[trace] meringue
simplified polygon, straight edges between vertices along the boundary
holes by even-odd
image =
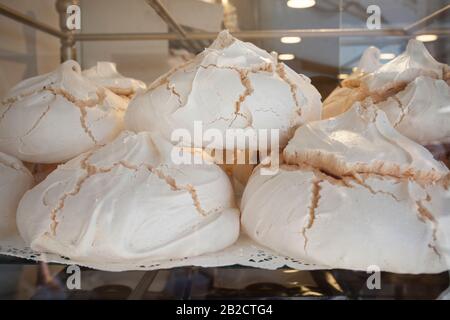
[[[20,160],[0,152],[0,201],[1,205],[0,216],[0,236],[3,237],[17,233],[16,222],[16,212],[20,199],[27,190],[32,187],[33,177],[29,171],[23,165]]]
[[[436,161],[426,149],[398,133],[391,125],[385,113],[371,104],[363,105],[356,104],[349,111],[335,118],[309,123],[299,128],[284,151],[285,163],[280,166],[279,171],[275,176],[260,175],[261,165],[255,170],[248,183],[241,202],[242,229],[255,241],[289,257],[303,261],[308,261],[331,268],[365,270],[374,265],[385,271],[400,273],[435,273],[447,270],[450,262],[450,207],[449,171],[443,164]]]
[[[131,78],[126,77],[121,74],[117,71],[117,67],[115,63],[100,61],[102,62],[97,62],[96,66],[94,66],[82,72],[82,75],[91,80],[99,85],[108,89],[118,95],[129,97],[134,95],[137,91],[146,89],[146,84],[142,81]]]
[[[438,273],[449,269],[450,232],[448,208],[450,204],[450,194],[441,187],[431,185],[426,187],[405,178],[394,178],[376,175],[360,175],[355,178],[335,178],[308,167],[290,166],[280,166],[280,172],[275,176],[259,175],[259,167],[253,174],[246,188],[242,201],[242,228],[250,237],[259,243],[291,258],[316,264],[333,269],[337,268],[366,271],[373,265],[379,267],[381,271],[400,273]]]
[[[130,105],[125,117],[126,128],[135,131],[159,131],[169,140],[174,129],[184,128],[193,134],[195,121],[201,121],[205,130],[216,129],[223,133],[230,128],[280,129],[280,146],[284,146],[296,127],[308,121],[321,119],[321,96],[311,84],[309,78],[298,74],[282,63],[278,63],[276,57],[250,43],[243,42],[233,37],[226,31],[222,31],[212,45],[190,61],[170,71],[151,84],[145,94],[137,95]],[[208,144],[211,148],[222,149],[224,144]],[[236,145],[236,149],[245,149],[244,144]],[[203,141],[203,148],[208,143]]]
[[[101,145],[115,138],[123,127],[123,116],[127,105],[127,101],[82,76],[79,64],[74,61],[67,61],[54,71],[50,73],[25,80],[12,88],[2,103],[0,109],[0,150],[16,157],[24,161],[36,163],[57,163],[66,161],[88,150],[97,145]]]
[[[370,45],[363,53],[359,62],[357,66],[357,71],[361,72],[362,73],[370,73],[375,71],[381,67],[382,65],[380,62],[380,51],[377,47],[371,46]]]
[[[431,144],[435,142],[444,143],[450,142],[450,87],[444,80],[436,80],[430,77],[420,76],[406,86],[405,90],[402,91],[384,101],[377,104],[377,107],[386,112],[389,119],[396,129],[404,135],[413,140],[423,145]]]
[[[31,248],[38,251],[56,253],[70,258],[74,261],[112,263],[142,259],[161,260],[199,255],[220,250],[230,245],[237,239],[239,232],[239,211],[235,208],[231,185],[225,173],[215,164],[189,165],[174,165],[171,161],[172,145],[157,134],[145,132],[136,134],[125,131],[115,140],[105,146],[79,156],[56,169],[41,183],[26,193],[18,206],[17,223],[21,235]]]
[[[354,102],[364,99],[365,95],[358,90],[353,90],[358,87],[359,87],[361,78],[368,73],[373,72],[381,67],[380,58],[380,50],[373,46],[371,46],[365,50],[356,68],[348,78],[342,81],[341,85],[332,92],[324,101],[322,114],[324,119],[336,116],[346,111],[352,106]]]
[[[363,100],[370,97],[375,103],[379,103],[393,97],[404,90],[409,84],[414,82],[416,78],[425,77],[430,79],[447,81],[450,79],[447,65],[436,61],[427,50],[423,43],[412,38],[406,47],[406,51],[389,62],[373,71],[353,79],[348,79],[342,82],[343,87],[334,91],[324,102],[323,118],[330,118],[348,110],[355,102]],[[439,117],[432,113],[428,117]],[[413,128],[413,130],[419,130],[422,128]],[[415,122],[419,122],[418,118]]]
[[[349,110],[339,116],[322,121],[311,122],[299,128],[284,150],[284,158],[288,164],[305,164],[310,165],[338,176],[350,175],[355,172],[360,173],[372,173],[397,177],[410,177],[417,180],[434,181],[441,179],[447,174],[448,170],[443,163],[436,161],[428,150],[397,132],[390,123],[385,113],[377,108],[370,102],[364,105],[357,103]]]
[[[398,87],[403,88],[408,83],[420,76],[426,76],[435,79],[444,79],[445,76],[446,64],[440,63],[435,60],[427,50],[423,42],[411,38],[408,43],[405,52],[401,54],[378,69],[374,72],[367,75],[363,81],[368,91],[372,94],[376,94],[382,97],[388,92],[393,90],[396,91]]]

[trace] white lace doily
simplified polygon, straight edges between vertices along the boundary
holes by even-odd
[[[267,269],[274,270],[285,266],[299,270],[307,270],[330,269],[328,268],[313,264],[306,261],[299,261],[283,256],[277,254],[270,250],[255,243],[246,236],[242,235],[235,244],[221,251],[194,257],[190,257],[182,259],[174,259],[162,261],[152,261],[148,259],[138,260],[112,264],[90,263],[76,261],[56,254],[35,252],[31,248],[27,247],[19,235],[8,238],[0,239],[0,254],[22,258],[35,261],[41,261],[49,263],[74,264],[100,270],[113,271],[146,270],[165,269],[184,266],[217,267],[218,266],[239,265]]]

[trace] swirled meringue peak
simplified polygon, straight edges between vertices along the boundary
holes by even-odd
[[[190,61],[179,67],[173,69],[154,82],[144,94],[136,96],[130,104],[125,120],[127,129],[135,131],[161,131],[169,140],[174,130],[183,128],[193,133],[194,121],[201,121],[204,129],[217,129],[222,133],[229,128],[280,129],[280,145],[285,144],[297,126],[308,121],[321,119],[321,96],[311,84],[309,78],[298,74],[282,63],[278,63],[276,57],[250,43],[243,42],[233,37],[226,31],[222,31],[212,45]]]
[[[95,146],[103,144],[114,139],[123,127],[123,117],[127,104],[126,100],[116,95],[107,89],[97,85],[83,76],[79,64],[74,61],[67,61],[54,71],[50,73],[25,80],[12,88],[0,105],[0,150],[25,161],[37,163],[56,163],[66,161]]]
[[[397,132],[390,123],[385,113],[368,101],[363,105],[357,103],[348,111],[334,118],[309,123],[299,128],[283,152],[286,162],[290,164],[307,164],[334,175],[343,176],[361,173],[369,173],[399,177],[408,177],[419,181],[430,182],[439,180],[447,174],[448,170],[443,163],[436,161],[428,150]]]
[[[0,211],[0,237],[5,237],[17,233],[16,222],[16,213],[17,207],[21,198],[26,191],[32,187],[33,181],[33,177],[29,171],[25,167],[20,160],[0,152],[0,204],[1,202]]]
[[[396,95],[403,92],[408,86],[410,91],[412,86],[416,85],[416,79],[421,78],[428,78],[431,80],[443,80],[447,85],[450,78],[449,66],[445,64],[437,62],[429,53],[422,42],[415,40],[409,40],[406,51],[389,62],[384,65],[366,73],[357,73],[342,82],[342,87],[335,89],[325,100],[323,104],[323,118],[328,118],[336,116],[348,110],[354,103],[363,101],[370,97],[376,104],[385,102],[387,100],[397,99]],[[436,106],[430,108],[424,104],[415,109],[421,109],[428,111],[427,117],[435,117],[436,121],[439,116],[436,112]],[[414,141],[421,143],[425,140],[430,140],[434,138],[433,135],[427,136],[424,133],[420,138]],[[417,127],[412,127],[411,130],[420,131],[423,127],[419,126]],[[420,119],[416,119],[415,124],[419,124]],[[439,90],[442,91],[442,83]],[[403,131],[399,126],[399,130],[403,133]],[[436,89],[432,91],[436,94]],[[429,129],[424,131],[428,133]]]
[[[378,69],[381,65],[380,60],[380,51],[377,47],[371,46],[364,51],[362,56],[357,66],[357,70],[361,72],[368,73],[373,72]]]
[[[145,132],[136,134],[125,131],[112,142],[103,147],[81,155],[56,169],[42,182],[24,195],[18,209],[18,227],[21,235],[34,250],[57,253],[85,263],[112,263],[144,259],[157,260],[187,257],[220,250],[236,241],[239,231],[239,212],[235,207],[231,185],[225,173],[217,166],[212,164],[194,165],[174,165],[171,160],[172,145],[158,135]]]
[[[376,92],[382,95],[385,91],[392,90],[399,86],[403,86],[412,81],[419,76],[426,76],[435,79],[443,79],[445,75],[446,65],[435,60],[427,50],[423,42],[411,38],[408,43],[405,52],[401,54],[375,71],[364,79],[366,85],[369,92]]]
[[[131,78],[126,77],[121,74],[117,71],[117,67],[115,63],[102,61],[97,63],[96,65],[82,72],[83,76],[87,77],[89,79],[119,95],[124,96],[130,96],[134,95],[137,91],[146,89],[146,84],[142,81]]]

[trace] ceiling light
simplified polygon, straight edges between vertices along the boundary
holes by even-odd
[[[393,53],[381,53],[380,55],[380,59],[383,60],[390,60],[394,58],[395,58],[396,55]]]
[[[416,40],[418,40],[424,42],[431,42],[437,40],[438,36],[434,34],[424,34],[416,36]]]
[[[282,37],[281,40],[282,43],[291,44],[298,43],[302,40],[301,39],[300,37],[286,36],[287,37]]]
[[[348,78],[350,76],[347,74],[339,74],[338,77],[338,79],[343,80]]]
[[[313,6],[317,3],[316,2],[315,0],[290,0],[287,2],[287,6],[291,8],[308,8]]]
[[[279,60],[287,61],[288,60],[292,60],[296,57],[295,56],[294,54],[280,54],[278,57]]]

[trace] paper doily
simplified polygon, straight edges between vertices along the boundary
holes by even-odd
[[[218,252],[203,255],[195,257],[189,257],[181,259],[173,259],[162,261],[154,261],[147,259],[137,260],[120,263],[110,263],[106,264],[96,263],[89,263],[73,260],[56,254],[46,253],[39,253],[26,246],[21,237],[17,235],[9,238],[0,239],[0,254],[36,261],[41,261],[49,263],[74,264],[100,270],[111,271],[146,270],[166,269],[185,266],[215,267],[233,265],[239,265],[272,270],[280,268],[284,266],[299,270],[321,270],[330,268],[321,266],[305,261],[300,261],[280,255],[268,249],[257,244],[246,236],[242,235],[232,246]]]

